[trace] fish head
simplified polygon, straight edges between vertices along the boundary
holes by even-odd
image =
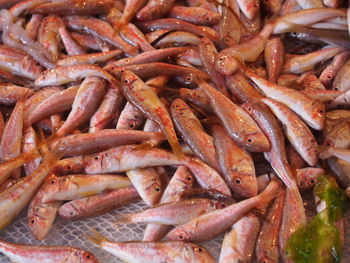
[[[79,259],[80,260],[76,262],[83,263],[99,263],[98,259],[91,253],[87,251],[81,250],[79,250],[78,255],[77,255]]]
[[[188,105],[182,99],[178,98],[174,100],[171,105],[171,113],[174,114],[178,115],[178,114],[182,115],[185,114],[184,110],[187,109],[189,109]]]
[[[321,130],[324,128],[325,124],[325,108],[324,104],[320,103],[316,101],[313,101],[312,104],[313,107],[311,115],[311,120],[305,120],[309,126],[317,130]]]
[[[128,86],[128,87],[132,86],[135,81],[139,79],[133,72],[124,68],[120,68],[120,71],[122,74],[121,82],[123,86]]]
[[[190,233],[189,233],[180,227],[176,227],[176,228],[169,232],[166,237],[167,237],[167,239],[174,241],[185,241],[190,239]]]
[[[22,66],[24,70],[30,74],[33,79],[38,78],[41,73],[43,72],[44,68],[37,62],[29,56],[26,56],[22,61]]]
[[[230,75],[234,73],[238,68],[238,58],[224,54],[222,55],[219,54],[216,60],[215,65],[216,70],[225,75]]]
[[[263,132],[260,131],[260,132],[251,133],[246,135],[244,139],[244,148],[250,152],[265,152],[269,151],[271,146],[269,141]]]
[[[232,179],[231,188],[233,192],[241,197],[250,198],[257,195],[258,191],[258,185],[257,180],[255,175],[238,173],[234,170],[229,171],[231,172],[230,176]]]
[[[96,171],[101,171],[103,168],[104,159],[102,154],[95,154],[97,155],[93,155],[92,157],[87,163],[85,168],[85,172],[88,173],[94,173]]]
[[[51,209],[45,204],[37,204],[33,210],[31,211],[33,212],[28,213],[28,225],[33,235],[39,240],[43,240],[51,228],[52,223],[52,219],[50,216]]]
[[[71,202],[67,202],[59,208],[58,213],[61,217],[65,218],[72,219],[79,215],[80,213],[80,212],[79,208],[75,205],[74,206]],[[76,204],[77,200],[76,199],[74,203]]]
[[[208,253],[206,249],[198,245],[189,243],[184,246],[184,250],[185,250],[183,254],[186,261],[187,262],[206,262],[208,263],[215,262],[211,255]]]
[[[227,207],[227,204],[226,206],[225,202],[220,201],[216,200],[211,200],[211,204],[214,208],[215,206],[215,209],[222,209]]]

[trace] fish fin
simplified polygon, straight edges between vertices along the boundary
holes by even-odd
[[[113,222],[117,224],[122,223],[132,223],[132,218],[133,214],[125,214],[123,215],[122,215]]]
[[[270,182],[264,190],[257,196],[261,201],[256,207],[259,210],[264,211],[269,204],[280,192],[282,184],[276,177],[272,177]]]
[[[107,238],[105,237],[99,232],[97,230],[93,228],[91,228],[89,234],[83,234],[88,240],[94,243],[99,246],[100,246],[103,241],[107,241]]]

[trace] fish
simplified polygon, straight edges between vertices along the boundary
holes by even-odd
[[[195,262],[214,263],[215,261],[211,255],[204,248],[193,243],[176,241],[154,242],[144,242],[140,241],[126,242],[116,242],[110,241],[103,237],[104,236],[95,230],[88,238],[102,249],[123,260],[124,261],[138,263],[149,263],[166,261],[170,263],[174,262],[181,263]]]
[[[287,137],[296,150],[305,161],[311,166],[315,166],[317,162],[318,158],[318,146],[315,138],[305,123],[301,121],[299,117],[293,113],[290,109],[281,103],[278,102],[271,99],[262,99],[262,102],[269,106],[269,107],[282,124],[285,131]]]
[[[202,125],[199,120],[194,114],[189,107],[183,100],[179,99],[175,99],[172,103],[170,112],[176,128],[179,132],[183,139],[189,146],[192,150],[195,155],[200,159],[205,162],[218,171],[220,171],[217,160],[213,141],[212,137],[206,133]]]
[[[61,40],[66,51],[69,56],[80,55],[86,54],[85,53],[85,51],[81,45],[72,37],[71,33],[67,30],[65,26],[63,26],[58,29],[58,30]]]
[[[49,182],[50,186],[42,198],[42,202],[45,203],[57,201],[75,200],[84,197],[101,193],[106,190],[111,190],[118,189],[126,187],[131,186],[130,180],[126,177],[121,175],[109,174],[97,175],[73,174],[55,178]]]
[[[202,80],[199,84],[199,86],[209,99],[211,107],[232,139],[247,150],[254,152],[260,152],[267,151],[271,145],[256,123],[241,107],[234,103],[228,98],[221,93],[217,91],[211,86]]]
[[[162,129],[168,140],[174,152],[178,157],[183,155],[179,144],[171,118],[167,110],[155,92],[137,76],[131,71],[126,70],[123,75],[121,80],[122,84],[122,90],[124,95],[128,101],[144,113],[146,117],[157,122]]]
[[[98,154],[93,156],[85,167],[85,172],[89,174],[124,172],[135,169],[156,166],[173,165],[177,166],[182,165],[186,166],[194,175],[198,183],[204,188],[214,189],[231,197],[230,191],[224,180],[217,171],[196,158],[192,157],[179,158],[174,154],[168,151],[159,148],[145,149],[138,149],[137,146],[131,145],[127,145],[125,146],[120,146]]]
[[[17,102],[15,107],[9,119],[5,125],[1,139],[0,144],[0,160],[3,162],[11,159],[21,154],[21,143],[23,135],[23,130],[24,108],[24,101],[22,100]],[[12,172],[12,176],[15,178],[19,178],[21,173],[21,169],[17,169]]]
[[[70,83],[75,81],[79,79],[90,77],[99,77],[105,79],[110,82],[113,83],[117,82],[113,76],[106,71],[95,65],[84,64],[67,66],[55,67],[57,68],[47,70],[41,73],[41,75],[35,80],[34,85],[38,87],[53,86],[58,86]]]
[[[137,12],[136,16],[137,20],[142,21],[148,21],[156,19],[161,17],[169,13],[174,4],[174,0],[150,0],[152,1],[148,1],[146,5]]]
[[[59,216],[65,219],[70,220],[79,220],[100,215],[108,212],[114,209],[127,205],[140,199],[139,195],[134,187],[124,187],[126,188],[117,189],[106,192],[99,194],[86,197],[70,201],[65,203],[59,207],[58,212]]]
[[[225,204],[219,201],[207,199],[201,199],[190,199],[181,201],[169,202],[164,204],[160,204],[154,207],[138,213],[128,214],[124,215],[117,219],[117,223],[153,223],[165,225],[180,225],[184,224],[193,219],[204,214],[208,213],[217,209],[225,208],[227,206]]]
[[[50,189],[50,183],[57,180],[57,176],[52,172],[45,180],[40,188],[31,201],[29,205],[28,212],[28,225],[31,231],[35,238],[39,240],[43,240],[49,232],[56,217],[57,212],[59,208],[62,204],[62,202],[58,201],[48,203],[44,203],[42,200],[43,198]]]
[[[193,176],[188,169],[184,166],[180,166],[176,171],[166,187],[160,200],[158,204],[162,204],[171,202],[180,201],[181,199],[181,195],[184,191],[189,190],[193,188],[194,180]],[[166,225],[152,224],[147,224],[144,232],[143,241],[160,241],[167,233],[170,229],[170,227]]]
[[[167,238],[173,241],[177,240],[182,241],[199,242],[207,240],[220,234],[229,228],[242,217],[254,208],[260,205],[269,203],[275,196],[278,193],[279,183],[274,179],[261,194],[234,204],[222,209],[211,212],[195,218],[185,224],[176,227],[167,234]]]
[[[193,7],[177,6],[173,6],[169,13],[169,17],[175,18],[191,23],[198,25],[213,25],[217,24],[220,20],[220,15],[218,12],[214,12],[203,8],[201,7]]]
[[[37,190],[48,175],[54,166],[57,161],[61,158],[64,151],[64,145],[58,145],[55,149],[44,156],[41,165],[28,176],[21,179],[16,182],[16,183],[0,193],[0,229],[3,229],[10,224],[13,220],[30,201]]]
[[[134,186],[144,202],[151,207],[157,204],[161,197],[164,190],[164,186],[162,180],[162,174],[158,173],[156,169],[152,167],[144,168],[131,170],[126,172],[127,177],[129,178],[133,186]]]
[[[323,168],[305,167],[307,168],[296,169],[295,172],[295,176],[299,190],[302,191],[306,191],[310,190],[316,185],[318,177],[327,173],[326,172]]]
[[[220,254],[219,263],[240,262],[251,262],[254,255],[255,242],[260,230],[260,225],[259,218],[252,213],[247,214],[249,215],[243,217],[233,224],[231,231],[225,234]]]
[[[95,263],[99,262],[95,256],[91,253],[82,249],[73,247],[65,246],[40,246],[17,244],[11,243],[1,240],[0,243],[0,251],[12,260],[13,260],[19,263],[32,263],[41,261],[49,263],[60,262],[62,263],[67,262],[74,262]]]
[[[23,87],[10,84],[1,84],[0,87],[0,103],[3,105],[13,106],[14,105],[21,100],[24,100],[34,94],[34,93],[31,89]]]
[[[254,163],[252,158],[250,154],[243,149],[238,146],[229,136],[223,127],[216,125],[212,125],[211,128],[217,158],[222,172],[227,183],[230,187],[234,193],[240,196],[249,198],[257,195],[258,191],[257,179],[256,179]]]
[[[134,130],[139,128],[145,121],[145,117],[142,111],[129,102],[127,102],[124,108],[121,112],[117,123],[116,129],[123,129]]]
[[[302,118],[308,125],[314,129],[319,130],[323,130],[325,120],[324,115],[324,108],[322,104],[311,100],[305,95],[296,90],[275,84],[264,79],[260,77],[256,74],[250,70],[244,71],[248,77],[262,90],[264,94],[270,98],[283,103]]]
[[[279,263],[279,248],[278,244],[279,234],[279,229],[281,224],[282,218],[283,209],[285,200],[285,191],[281,190],[279,194],[277,195],[270,208],[266,217],[263,221],[262,226],[257,239],[255,254],[258,263]]]

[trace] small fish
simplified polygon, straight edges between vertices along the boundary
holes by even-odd
[[[183,155],[178,141],[172,121],[169,114],[167,110],[163,104],[159,99],[157,95],[150,86],[146,85],[140,78],[130,71],[125,71],[122,77],[122,87],[123,93],[127,100],[144,113],[148,118],[157,122],[162,129],[168,140],[175,154],[179,156]]]
[[[56,217],[57,212],[59,208],[62,204],[62,202],[58,201],[53,202],[49,203],[44,203],[42,200],[47,193],[50,189],[50,184],[58,179],[55,174],[51,173],[45,180],[43,184],[38,191],[34,196],[29,205],[28,212],[28,225],[31,231],[35,238],[39,240],[43,240],[49,232]]]
[[[256,249],[256,257],[258,263],[279,263],[279,249],[278,245],[279,231],[282,219],[282,215],[285,199],[285,191],[282,190],[277,196],[270,208],[268,213],[263,223],[257,240]]]
[[[267,41],[266,47],[264,53],[265,62],[268,73],[269,79],[269,81],[276,83],[279,75],[281,73],[284,63],[284,46],[280,38],[273,38],[273,39]]]
[[[165,189],[163,194],[159,203],[162,204],[171,202],[180,201],[181,199],[181,195],[184,191],[189,190],[193,188],[194,180],[193,176],[187,168],[181,165],[176,171],[172,178]],[[170,228],[169,226],[156,224],[147,224],[144,232],[143,241],[159,241],[169,232]]]
[[[318,177],[327,173],[326,172],[323,168],[305,167],[307,168],[297,169],[295,171],[295,177],[300,191],[306,191],[310,190],[316,185]]]
[[[187,223],[176,227],[168,233],[167,238],[171,240],[190,241],[199,242],[207,240],[216,236],[223,232],[229,228],[242,217],[251,210],[259,205],[268,204],[276,195],[278,193],[279,185],[278,181],[274,180],[273,179],[262,193],[256,196],[231,205],[225,208],[208,213],[191,220]]]
[[[214,263],[215,261],[211,255],[203,248],[193,243],[175,241],[157,242],[142,242],[138,241],[130,242],[115,242],[105,239],[99,232],[95,231],[87,237],[88,239],[96,244],[102,249],[108,252],[126,262],[141,263],[167,262],[170,263],[190,263],[194,262],[209,263]]]
[[[99,262],[95,256],[91,253],[81,249],[67,246],[43,246],[23,245],[5,242],[6,241],[0,241],[0,251],[7,256],[13,261],[20,263],[33,263],[37,262],[54,263],[76,262],[93,263],[97,263]]]
[[[50,186],[46,193],[42,198],[42,202],[46,203],[49,202],[58,201],[73,200],[88,196],[97,194],[101,193],[106,190],[120,189],[126,187],[131,186],[131,182],[127,177],[119,175],[111,175],[107,174],[101,175],[95,174],[93,175],[76,174],[60,177],[56,177],[55,179],[51,180],[49,184]]]
[[[187,199],[189,200],[178,201],[165,203],[138,213],[131,214],[127,214],[118,219],[117,222],[126,223],[153,223],[165,225],[179,225],[184,224],[193,219],[204,214],[208,213],[217,209],[225,208],[226,206],[223,202],[207,199]]]
[[[129,102],[127,102],[124,108],[121,112],[117,123],[116,129],[124,129],[133,130],[137,129],[144,123],[145,119],[143,112]]]
[[[211,107],[232,139],[249,151],[258,152],[262,152],[268,150],[270,146],[269,142],[258,126],[252,118],[241,107],[234,103],[228,98],[205,82],[200,82],[199,86],[209,99]]]
[[[226,234],[223,241],[221,250],[220,254],[219,263],[232,263],[251,262],[254,255],[255,242],[259,233],[260,227],[260,222],[258,217],[252,213],[251,213],[243,217],[233,224],[231,231]]]
[[[131,203],[140,199],[139,195],[134,187],[127,187],[119,189],[112,190],[107,192],[78,199],[67,202],[60,207],[58,211],[59,216],[63,217],[64,219],[75,220],[79,220],[100,215],[108,212],[114,209],[125,206]]]
[[[257,182],[255,174],[255,169],[253,160],[250,154],[241,148],[230,138],[225,129],[218,125],[212,125],[211,130],[213,135],[216,152],[220,167],[226,181],[234,193],[239,195],[243,197],[252,197],[256,195],[258,190]]]
[[[164,190],[164,186],[162,180],[161,174],[158,173],[155,168],[151,167],[150,168],[146,168],[131,170],[126,172],[126,174],[130,180],[133,186],[134,186],[144,202],[151,207],[157,204],[161,198]]]

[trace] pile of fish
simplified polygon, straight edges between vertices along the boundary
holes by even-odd
[[[0,3],[0,27],[1,31],[0,64],[0,230],[9,225],[28,206],[28,225],[34,237],[42,241],[54,224],[56,216],[71,220],[80,220],[99,215],[140,200],[146,203],[149,209],[115,219],[117,224],[145,224],[143,241],[119,242],[105,239],[98,231],[91,229],[88,239],[125,262],[215,262],[212,256],[198,243],[226,233],[223,241],[219,262],[322,262],[339,262],[345,238],[343,220],[345,193],[350,194],[350,11],[347,1],[337,0],[178,0],[5,0]],[[0,243],[0,252],[17,262],[99,262],[94,255],[79,248],[32,246],[28,244],[12,244],[3,239]],[[315,185],[314,195],[318,215],[308,224],[301,192],[312,192]]]

